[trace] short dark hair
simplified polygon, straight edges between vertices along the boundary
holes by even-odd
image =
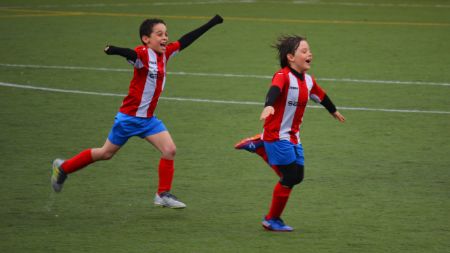
[[[298,47],[301,41],[304,40],[306,41],[306,39],[307,38],[296,35],[284,35],[279,37],[276,43],[272,47],[276,48],[278,51],[278,55],[280,63],[280,66],[283,68],[289,65],[287,57],[288,54],[294,54]]]
[[[144,36],[150,36],[153,30],[153,26],[160,23],[166,25],[164,21],[161,19],[154,18],[152,19],[148,19],[144,20],[140,26],[139,32],[141,40],[143,43],[142,38]]]

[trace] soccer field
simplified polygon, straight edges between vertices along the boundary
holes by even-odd
[[[450,2],[445,0],[368,0],[278,1],[192,0],[188,1],[54,0],[1,0],[0,5],[0,204],[0,252],[283,252],[321,253],[326,252],[450,252]],[[153,198],[157,185],[158,150],[139,138],[132,138],[112,160],[97,163],[69,176],[62,193],[53,193],[50,184],[51,161],[57,157],[69,158],[86,148],[102,146],[132,78],[132,67],[120,57],[104,55],[103,48],[107,44],[133,48],[139,44],[138,27],[145,18],[160,17],[166,21],[171,42],[199,26],[217,13],[224,17],[224,23],[212,29],[169,62],[165,89],[156,111],[170,131],[177,146],[173,193],[188,205],[187,209],[177,210],[153,207]],[[262,230],[261,221],[268,209],[277,177],[260,158],[247,152],[234,150],[235,142],[262,131],[262,123],[258,120],[273,73],[279,69],[276,52],[271,46],[281,34],[299,34],[307,37],[314,56],[310,72],[327,92],[347,121],[343,125],[332,118],[325,109],[311,102],[304,117],[301,134],[306,160],[305,181],[294,189],[283,216],[285,222],[296,229],[291,233],[273,233]]]

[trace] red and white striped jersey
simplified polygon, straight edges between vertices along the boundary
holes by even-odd
[[[135,48],[137,55],[137,60],[129,63],[134,64],[134,75],[130,83],[128,95],[124,99],[120,108],[120,112],[132,116],[148,118],[152,117],[161,93],[164,89],[166,77],[166,65],[169,59],[177,53],[180,49],[180,43],[177,41],[167,45],[166,50],[164,54],[158,54],[153,50],[142,45]]]
[[[274,74],[272,81],[272,86],[276,86],[280,88],[281,92],[274,105],[275,113],[266,118],[264,125],[264,129],[262,139],[265,141],[269,141],[287,140],[295,144],[300,143],[299,129],[302,122],[307,103],[310,98],[316,102],[320,103],[325,96],[324,90],[318,85],[313,77],[305,73],[302,79],[297,77],[290,69],[289,67],[285,67]]]

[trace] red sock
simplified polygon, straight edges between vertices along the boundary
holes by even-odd
[[[265,150],[264,146],[263,146],[259,148],[254,152],[257,154],[270,166],[269,162],[268,161],[268,157]],[[272,165],[271,167],[277,175],[281,178],[282,174],[281,173],[276,165]]]
[[[266,163],[268,163],[268,159],[264,146],[261,147],[255,150],[255,153],[261,157]]]
[[[169,160],[162,158],[160,160],[158,171],[159,177],[158,194],[166,191],[170,191],[174,174],[174,160]]]
[[[285,207],[290,195],[292,189],[283,186],[278,182],[275,187],[273,192],[273,196],[271,206],[268,214],[266,217],[266,219],[276,218],[280,217]]]
[[[278,166],[274,165],[271,166],[271,167],[276,174],[281,178],[282,176],[282,174],[279,170]]]
[[[65,161],[61,166],[61,167],[66,174],[69,174],[74,172],[85,167],[93,162],[94,162],[92,158],[91,149],[86,149],[77,155],[68,160]]]

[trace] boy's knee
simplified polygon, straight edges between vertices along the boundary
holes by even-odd
[[[104,152],[101,157],[102,160],[109,160],[113,157],[115,153],[113,152]]]
[[[93,148],[91,152],[92,158],[94,161],[103,160],[110,160],[115,154],[118,150],[109,148],[105,147],[97,148]]]
[[[163,148],[161,152],[162,152],[162,157],[168,159],[173,159],[175,157],[176,153],[176,146],[174,145],[170,145],[168,146]]]
[[[115,152],[105,151],[104,151],[101,149],[97,149],[96,151],[92,153],[92,156],[93,160],[97,161],[98,160],[109,160],[114,156]]]

